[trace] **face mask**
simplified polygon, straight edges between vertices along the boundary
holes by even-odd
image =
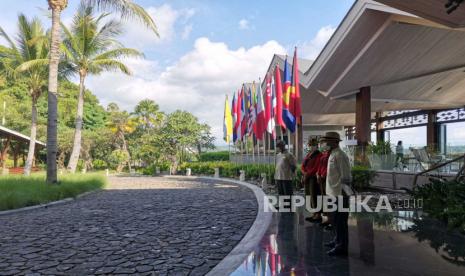
[[[326,143],[322,143],[321,142],[320,147],[322,151],[328,151],[332,148]]]

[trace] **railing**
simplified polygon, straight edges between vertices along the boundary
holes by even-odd
[[[415,174],[414,178],[413,187],[416,187],[417,183],[417,180],[420,175],[426,174],[432,171],[434,171],[451,164],[455,162],[458,162],[462,160],[464,161],[462,164],[461,168],[458,171],[455,177],[455,180],[459,180],[462,175],[464,174],[465,170],[465,155],[464,155],[451,160],[449,160],[447,161],[436,165],[431,168],[421,172]]]

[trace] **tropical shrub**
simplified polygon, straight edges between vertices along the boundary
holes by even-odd
[[[423,210],[431,217],[443,221],[451,228],[458,228],[465,233],[465,183],[453,180],[452,181],[448,181],[441,179],[430,179],[430,183],[415,187],[411,192],[415,199],[419,200],[423,200]]]
[[[370,168],[366,166],[357,165],[352,168],[352,177],[353,185],[355,189],[362,189],[366,188],[370,186],[376,174],[375,171],[371,170]]]

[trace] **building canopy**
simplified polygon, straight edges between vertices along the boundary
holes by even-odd
[[[299,61],[302,102],[304,124],[329,124],[354,125],[355,95],[362,87],[371,86],[372,111],[406,110],[419,109],[441,109],[465,106],[465,30],[458,28],[453,28],[450,24],[446,25],[437,20],[431,21],[431,16],[421,17],[396,8],[398,5],[388,6],[378,2],[397,3],[411,1],[384,1],[358,0],[354,4],[320,54],[314,62],[306,60]],[[269,72],[278,64],[282,71],[284,56],[275,55],[270,66]]]

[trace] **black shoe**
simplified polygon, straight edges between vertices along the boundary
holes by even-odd
[[[333,226],[330,224],[326,225],[325,225],[323,229],[325,231],[332,231],[333,230]]]
[[[312,217],[309,217],[304,220],[315,223],[318,223],[322,221],[322,218],[320,217],[316,218]]]
[[[338,247],[332,249],[328,251],[327,250],[327,254],[330,256],[348,256],[348,251]]]
[[[324,243],[324,245],[325,247],[334,248],[336,244],[334,241],[329,241],[331,242]]]

